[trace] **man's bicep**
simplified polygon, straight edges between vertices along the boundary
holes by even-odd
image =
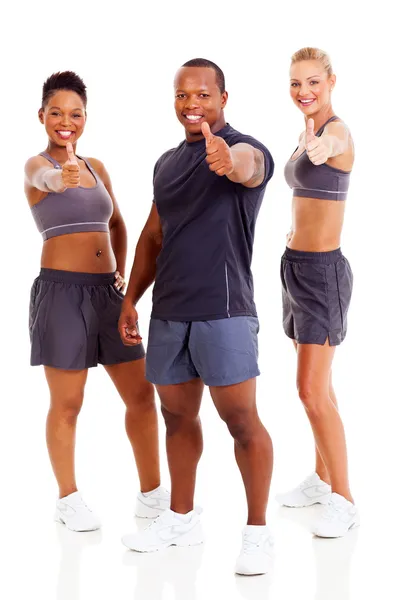
[[[251,179],[243,184],[245,187],[254,188],[258,187],[264,182],[266,171],[267,166],[266,162],[266,158],[263,152],[256,148],[252,147],[254,154],[255,164],[255,168],[254,173]]]
[[[153,201],[151,210],[143,231],[145,234],[153,239],[158,243],[162,243],[162,230],[160,217],[157,208],[156,203]]]
[[[247,150],[253,154],[254,160],[254,172],[251,178],[246,182],[241,184],[248,188],[256,188],[267,182],[270,177],[269,175],[270,165],[269,154],[257,147],[249,143],[242,143],[235,145]]]

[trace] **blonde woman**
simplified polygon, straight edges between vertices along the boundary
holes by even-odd
[[[345,434],[332,384],[331,368],[336,346],[345,339],[347,324],[347,316],[352,290],[352,274],[350,265],[339,249],[346,199],[354,156],[353,142],[348,128],[333,110],[331,98],[336,81],[328,54],[316,48],[304,48],[293,54],[290,73],[290,91],[292,99],[304,116],[304,127],[299,139],[298,146],[285,167],[285,179],[293,190],[292,229],[288,237],[286,250],[282,258],[281,271],[283,290],[283,322],[286,335],[293,339],[297,353],[297,388],[314,433],[316,448],[316,471],[292,491],[278,496],[278,501],[284,506],[299,507],[320,503],[327,504],[312,531],[322,537],[340,537],[359,524],[359,516],[349,487]]]

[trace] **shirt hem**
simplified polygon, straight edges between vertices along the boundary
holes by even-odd
[[[220,313],[197,315],[194,316],[190,315],[179,315],[162,314],[152,310],[151,317],[153,319],[168,321],[184,322],[205,321],[217,320],[226,319],[239,316],[244,316],[253,317],[257,318],[257,312],[249,310],[242,310],[234,311],[230,310],[229,316],[226,311],[224,313]]]

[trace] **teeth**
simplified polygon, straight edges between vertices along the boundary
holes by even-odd
[[[68,136],[72,135],[72,132],[71,131],[59,131],[58,133],[63,137],[70,137]]]
[[[196,121],[201,119],[202,117],[198,115],[186,115],[189,120]]]
[[[312,99],[310,100],[301,100],[299,101],[303,104],[311,104],[314,100]]]

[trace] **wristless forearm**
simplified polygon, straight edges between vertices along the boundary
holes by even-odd
[[[255,175],[256,163],[254,153],[247,149],[237,148],[233,148],[231,149],[233,164],[233,172],[227,177],[232,181],[239,183],[243,183],[249,181]]]
[[[156,264],[157,258],[161,249],[161,245],[141,238],[138,243],[136,250],[135,257],[130,276],[128,287],[125,296],[126,300],[135,306],[145,292],[155,280],[156,270]]]
[[[110,238],[111,244],[116,261],[117,266],[116,269],[122,277],[125,277],[126,260],[127,250],[127,233],[125,225],[122,221],[121,223],[110,228]]]
[[[39,179],[37,187],[40,189],[44,189],[44,191],[49,191],[59,193],[63,192],[66,188],[64,184],[62,175],[62,171],[58,169],[46,169],[41,176],[39,174]]]

